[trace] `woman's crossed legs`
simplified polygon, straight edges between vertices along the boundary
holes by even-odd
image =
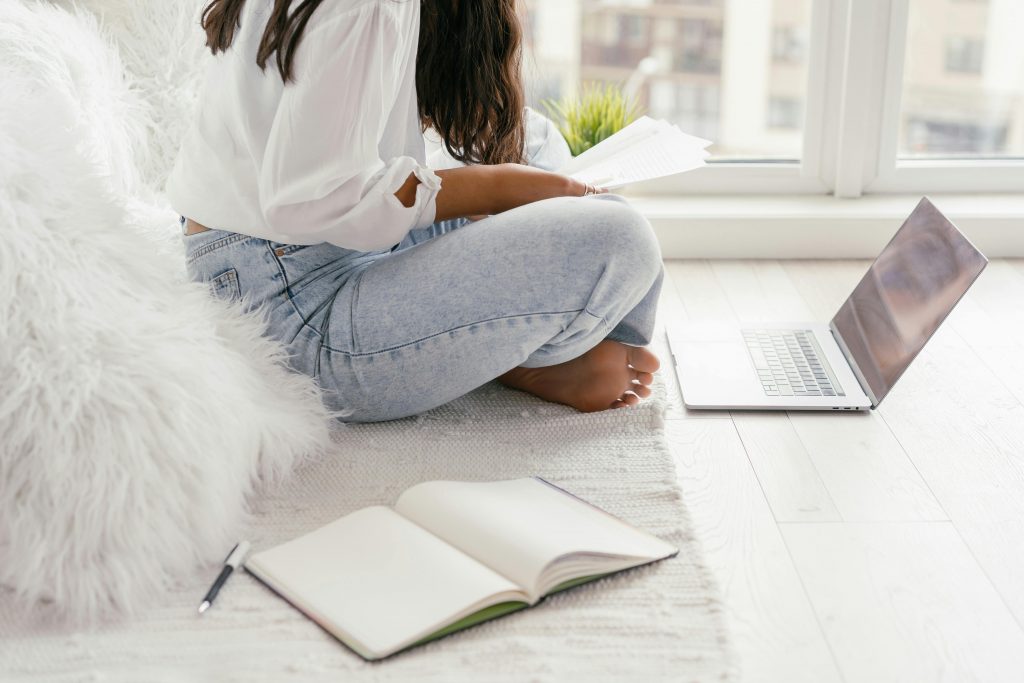
[[[304,311],[304,327],[290,342],[295,360],[318,378],[330,405],[350,421],[380,421],[416,414],[445,403],[495,378],[513,387],[587,411],[633,404],[646,394],[659,360],[642,346],[650,343],[663,273],[658,243],[647,221],[618,196],[550,199],[455,228],[439,226],[412,235],[395,249],[358,270],[325,299],[322,287],[292,287],[290,293],[297,311]]]

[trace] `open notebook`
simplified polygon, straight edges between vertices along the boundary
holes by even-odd
[[[431,481],[408,488],[393,507],[377,506],[363,508],[299,538],[249,557],[245,568],[365,659],[377,659],[539,602],[544,596],[616,572],[675,555],[679,550],[537,477],[484,483]]]

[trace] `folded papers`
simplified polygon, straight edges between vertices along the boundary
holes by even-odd
[[[682,173],[704,166],[709,154],[706,149],[713,142],[683,133],[676,125],[643,116],[608,138],[574,158],[558,171],[588,184],[609,189],[614,189],[629,184]]]

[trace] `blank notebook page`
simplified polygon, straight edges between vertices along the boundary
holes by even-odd
[[[511,582],[416,526],[389,508],[378,506],[361,509],[302,537],[253,556],[247,564],[326,629],[343,638],[346,634],[374,652],[385,652],[436,630],[442,622],[489,596],[518,589]]]
[[[546,566],[561,555],[580,552],[629,557],[658,559],[676,551],[672,546],[544,482],[529,478],[486,483],[456,482],[429,482],[409,488],[399,499],[394,509],[533,592],[537,580]]]

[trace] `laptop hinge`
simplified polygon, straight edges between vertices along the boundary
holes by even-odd
[[[829,326],[832,335],[853,372],[864,394],[870,399],[872,408],[875,408],[880,402],[874,394],[866,379],[860,369],[856,361],[835,325],[834,321],[830,321]]]

